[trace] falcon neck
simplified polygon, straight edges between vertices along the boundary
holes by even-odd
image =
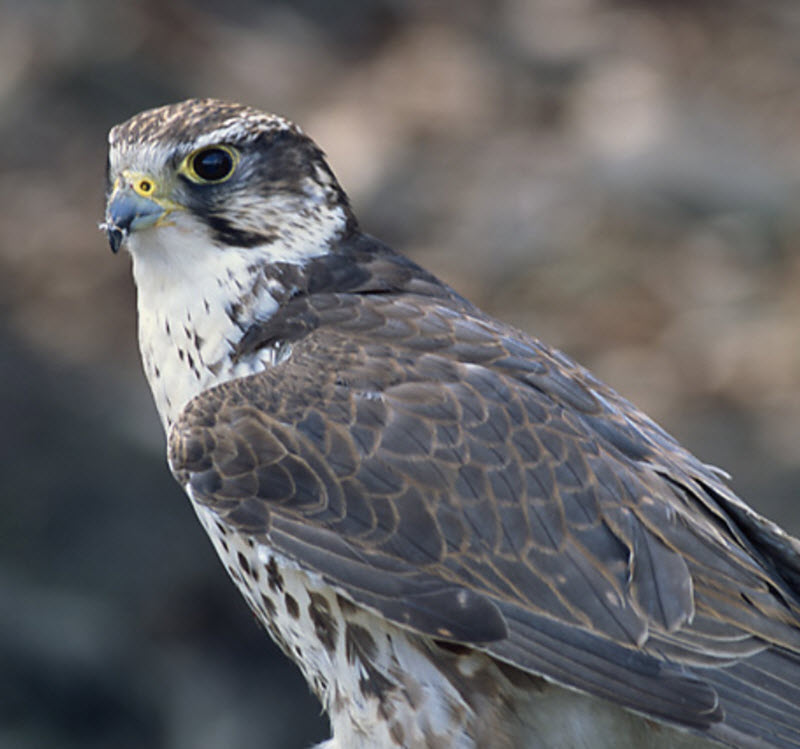
[[[252,249],[231,248],[198,253],[187,249],[180,264],[169,261],[176,255],[174,243],[180,239],[172,236],[171,253],[139,252],[132,248],[133,272],[137,287],[140,350],[144,368],[162,424],[167,432],[185,405],[202,391],[236,377],[246,376],[274,363],[275,349],[265,349],[244,360],[232,358],[232,354],[247,329],[255,320],[268,320],[276,311],[283,288],[265,274],[265,263]]]

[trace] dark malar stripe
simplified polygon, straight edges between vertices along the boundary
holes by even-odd
[[[241,230],[221,215],[217,214],[205,214],[200,217],[206,221],[211,229],[214,241],[218,244],[248,248],[260,245],[271,244],[279,238],[276,233],[260,233]]]

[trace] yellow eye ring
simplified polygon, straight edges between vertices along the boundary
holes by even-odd
[[[239,161],[239,152],[227,145],[213,145],[198,149],[186,156],[179,170],[194,182],[201,184],[214,184],[224,182],[232,176]]]

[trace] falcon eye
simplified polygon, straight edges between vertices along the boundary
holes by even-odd
[[[226,180],[231,176],[238,160],[238,154],[231,148],[224,146],[215,146],[201,149],[189,155],[184,165],[184,169],[188,177],[196,182],[205,183],[218,183]]]

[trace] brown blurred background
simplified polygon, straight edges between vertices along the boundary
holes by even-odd
[[[0,502],[0,748],[221,749],[234,746],[298,748],[327,736],[326,724],[295,668],[276,652],[235,593],[165,465],[163,439],[137,358],[133,289],[127,256],[113,257],[96,226],[102,215],[106,130],[141,109],[192,96],[215,96],[260,106],[294,118],[325,148],[365,227],[441,275],[479,305],[573,355],[651,414],[705,460],[728,469],[741,496],[795,533],[800,532],[800,220],[800,4],[775,0],[338,0],[191,2],[76,0],[0,0]]]

